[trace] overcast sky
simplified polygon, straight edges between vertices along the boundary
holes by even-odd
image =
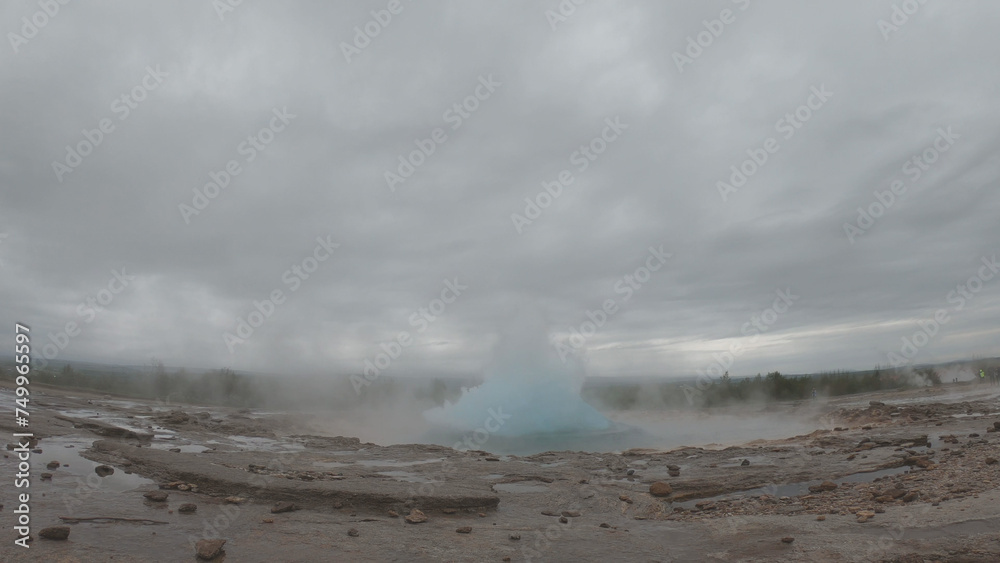
[[[590,375],[694,375],[735,344],[730,373],[805,372],[883,366],[924,323],[931,337],[916,337],[914,362],[1000,354],[1000,278],[984,265],[1000,251],[1000,72],[1000,3],[896,1],[860,1],[568,2],[500,2],[247,2],[230,10],[208,2],[72,2],[46,14],[37,2],[3,2],[0,15],[7,44],[0,49],[0,319],[30,325],[36,356],[130,364],[160,357],[169,365],[305,373],[353,373],[406,332],[387,374],[477,373],[488,361],[500,328],[518,309],[540,312],[555,337],[586,356]],[[250,335],[238,327],[256,308],[271,313]],[[608,301],[610,312],[593,335],[585,322]],[[937,330],[929,320],[941,309],[946,315]],[[859,206],[879,216],[859,219]],[[213,192],[213,175],[228,186]],[[279,305],[263,303],[279,290]]]

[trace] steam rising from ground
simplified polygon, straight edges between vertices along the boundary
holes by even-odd
[[[541,319],[528,314],[521,314],[512,327],[502,334],[482,385],[465,391],[455,403],[446,402],[443,406],[424,411],[424,418],[433,425],[444,430],[462,433],[483,430],[497,436],[510,437],[557,433],[581,433],[605,431],[612,427],[611,421],[580,398],[580,391],[584,376],[582,368],[570,358],[564,363],[550,344],[545,324]]]

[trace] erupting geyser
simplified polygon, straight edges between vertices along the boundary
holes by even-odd
[[[502,335],[491,366],[487,369],[484,384],[465,391],[457,401],[424,412],[424,417],[440,430],[452,433],[487,432],[491,441],[494,436],[508,438],[570,433],[578,435],[604,432],[612,428],[613,423],[582,399],[579,392],[583,381],[583,370],[572,357],[563,362],[549,341],[544,324],[538,319],[522,319],[515,328]],[[482,446],[485,436],[478,436],[476,442]]]

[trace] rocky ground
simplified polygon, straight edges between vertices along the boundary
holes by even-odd
[[[726,448],[683,447],[669,451],[630,450],[620,453],[549,452],[528,456],[502,456],[483,451],[463,452],[432,445],[379,446],[348,437],[305,434],[292,416],[216,408],[168,406],[38,386],[33,392],[31,427],[39,441],[32,444],[31,521],[34,539],[29,550],[14,545],[16,455],[7,450],[0,461],[0,522],[5,540],[0,546],[2,561],[195,561],[197,556],[215,561],[801,561],[1000,562],[1000,388],[971,384],[842,398],[825,404],[811,434]],[[0,406],[13,412],[13,394],[0,392]],[[7,436],[16,431],[3,416],[0,428]]]

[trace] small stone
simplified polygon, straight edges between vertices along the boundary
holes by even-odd
[[[46,468],[50,470],[54,470],[60,467],[60,462],[56,461],[50,461],[46,466]]]
[[[53,476],[53,473],[49,473],[45,472],[47,473],[41,473],[40,476],[41,480],[51,480]]]
[[[300,508],[292,502],[284,501],[279,501],[271,508],[270,513],[281,513],[294,511]]]
[[[178,448],[170,448],[168,451],[175,453],[180,453],[182,449]]]
[[[428,520],[427,516],[421,511],[417,509],[412,509],[409,514],[405,517],[405,521],[412,524],[424,523]]]
[[[348,530],[347,535],[351,537],[357,537],[361,534],[360,533],[356,528],[352,528]]]
[[[521,539],[521,538],[520,534],[515,534],[517,533],[513,534],[510,534],[509,537],[510,540],[517,541]]]
[[[39,536],[46,539],[55,540],[66,540],[70,533],[70,527],[66,526],[56,526],[42,529],[39,533]]]
[[[176,489],[182,491],[187,491],[191,489],[190,485],[185,484],[181,484],[176,487]]]
[[[625,495],[620,495],[618,500],[625,502],[629,504],[633,504],[633,501],[629,496]]]
[[[455,514],[458,510],[454,508],[444,508],[440,510],[442,511],[441,512],[445,514]]]
[[[743,466],[748,466],[750,465],[750,461],[748,459],[744,459],[741,463],[740,465]]]
[[[634,475],[635,471],[634,469],[629,469],[626,471],[626,475],[630,476],[633,475]]]
[[[225,502],[231,504],[242,504],[246,499],[242,497],[230,496],[224,499]]]
[[[399,514],[394,510],[389,510],[388,512],[388,516],[392,518],[398,518]]]
[[[486,456],[485,461],[499,462],[500,460],[499,458],[495,457],[487,457]]]
[[[486,514],[481,512],[477,514],[479,517],[484,518],[486,517]]]
[[[815,519],[818,521],[824,521],[826,520],[826,516],[824,515],[820,515]]]
[[[783,537],[782,539],[781,537],[781,542],[788,544],[790,544],[794,542],[794,538],[792,537]]]
[[[456,529],[456,532],[462,534],[467,534],[471,533],[472,529],[470,526],[463,526],[465,527],[460,527]]]
[[[838,488],[837,484],[830,481],[824,481],[818,485],[809,486],[808,489],[809,491],[814,493],[830,491],[834,490]]]
[[[102,478],[114,474],[114,468],[110,466],[106,465],[99,465],[94,468],[95,473]]]
[[[560,523],[568,523],[568,519],[565,517],[560,517],[559,520]]]
[[[560,513],[548,510],[544,510],[540,512],[542,515],[551,516],[558,516],[561,514]]]
[[[581,513],[578,511],[564,511],[560,514],[564,517],[580,517]]]
[[[864,523],[871,519],[875,517],[875,512],[868,510],[861,510],[856,513],[857,517],[857,522]]]
[[[221,539],[204,539],[198,541],[196,545],[196,556],[201,559],[206,560],[211,560],[224,553],[223,547],[227,540]]]
[[[157,502],[164,502],[168,499],[168,494],[161,491],[151,491],[144,494],[143,496],[150,501]]]
[[[262,521],[262,523],[267,523],[269,524],[274,522],[273,518],[264,518]]]
[[[911,502],[915,500],[919,497],[919,493],[915,491],[911,491],[902,497],[903,502]]]
[[[178,508],[178,512],[187,514],[196,512],[197,508],[197,505],[192,503],[185,503]]]
[[[669,484],[659,481],[650,484],[649,493],[654,496],[669,496],[672,492],[672,488]]]
[[[606,523],[602,523],[598,525],[600,526],[598,527],[603,528],[608,528],[612,527],[608,524]]]
[[[985,459],[985,463],[988,465],[994,465],[998,463],[998,459],[990,457]]]

